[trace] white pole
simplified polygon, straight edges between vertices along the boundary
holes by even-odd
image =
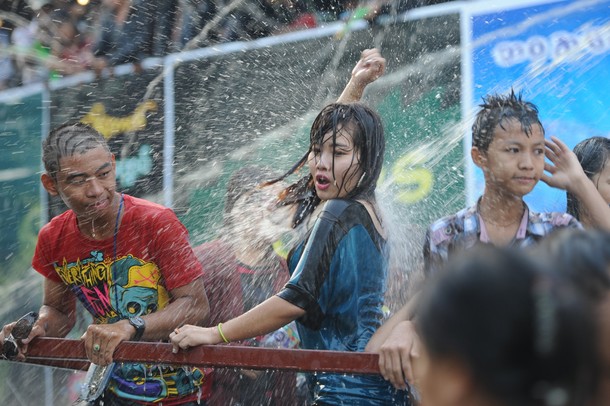
[[[45,396],[45,406],[53,406],[54,389],[53,386],[53,371],[51,367],[44,367],[44,374]]]
[[[175,57],[170,55],[165,58],[164,63],[163,77],[164,87],[164,133],[163,156],[163,187],[164,205],[170,209],[173,205],[173,166],[175,146],[175,136],[174,132],[175,126],[175,116],[174,71]]]

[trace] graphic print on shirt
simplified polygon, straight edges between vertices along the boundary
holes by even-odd
[[[81,302],[94,317],[97,323],[113,323],[119,320],[144,315],[165,307],[169,300],[168,293],[161,283],[161,274],[156,264],[144,261],[129,255],[112,260],[99,251],[92,251],[90,257],[72,262],[64,261],[62,265],[55,264],[54,268],[64,283],[69,286]]]
[[[63,282],[70,287],[73,292],[92,315],[97,323],[113,323],[119,320],[148,314],[164,308],[169,303],[169,295],[162,283],[161,273],[155,263],[141,260],[131,255],[120,257],[115,260],[109,257],[105,258],[102,251],[92,251],[89,257],[71,262],[65,259],[63,264],[54,264],[55,270]],[[172,396],[182,396],[193,393],[203,382],[204,376],[201,370],[194,368],[173,368],[164,366],[144,364],[122,363],[115,369],[108,388],[121,397],[151,402],[162,400]]]

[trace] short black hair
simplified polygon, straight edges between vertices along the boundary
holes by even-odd
[[[43,142],[42,149],[42,159],[46,172],[55,179],[58,171],[61,169],[59,163],[62,158],[85,153],[94,148],[101,147],[110,152],[109,147],[104,137],[96,130],[87,124],[80,122],[71,122],[62,125],[52,130],[48,136]]]
[[[553,390],[560,390],[568,400],[563,405],[582,405],[596,383],[597,360],[595,322],[590,303],[565,280],[546,270],[523,251],[486,245],[476,247],[449,261],[444,268],[434,274],[422,293],[416,316],[416,326],[432,359],[456,359],[463,363],[484,392],[506,405],[545,405]]]
[[[524,101],[521,94],[516,95],[512,88],[510,93],[506,95],[493,94],[483,98],[483,103],[479,105],[480,109],[476,116],[475,121],[472,127],[472,146],[477,148],[482,152],[486,152],[493,139],[494,132],[497,126],[499,126],[504,129],[503,124],[504,120],[511,119],[515,119],[520,122],[523,130],[528,137],[531,133],[531,127],[536,124],[539,125],[544,135],[544,128],[539,119],[537,106],[530,102]]]
[[[596,304],[604,300],[610,293],[610,232],[594,229],[580,229],[566,228],[554,232],[533,249],[534,257],[552,263],[550,269],[568,279],[585,294],[585,296]]]

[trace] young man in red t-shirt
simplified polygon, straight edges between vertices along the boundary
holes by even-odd
[[[17,358],[25,358],[29,341],[38,336],[63,337],[70,332],[76,321],[76,298],[92,314],[93,322],[82,336],[88,357],[92,363],[102,366],[112,364],[115,347],[122,341],[157,341],[166,339],[170,332],[184,323],[203,324],[209,315],[209,307],[202,280],[201,267],[189,244],[188,232],[170,209],[116,191],[115,159],[103,137],[91,127],[81,122],[62,126],[52,131],[43,144],[43,159],[45,170],[41,177],[42,184],[51,195],[60,197],[70,210],[55,217],[41,229],[32,263],[35,270],[44,275],[44,296],[38,319]],[[206,378],[201,370],[126,363],[116,363],[102,399],[105,404],[138,405],[163,401],[164,405],[197,404],[199,390]],[[13,325],[7,325],[0,335],[0,343],[9,333]]]

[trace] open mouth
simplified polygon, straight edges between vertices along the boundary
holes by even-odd
[[[331,184],[330,183],[330,179],[322,175],[317,175],[316,178],[316,183],[323,186]]]
[[[315,185],[318,191],[324,191],[326,190],[330,187],[331,183],[331,179],[323,175],[317,175],[315,178]]]

